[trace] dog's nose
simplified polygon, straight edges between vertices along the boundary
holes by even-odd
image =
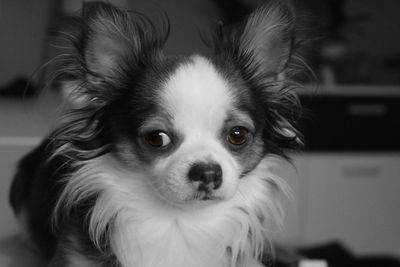
[[[198,189],[202,191],[207,191],[211,189],[217,189],[221,186],[222,182],[222,170],[220,165],[215,163],[197,163],[192,165],[189,171],[188,176],[189,179],[194,182],[201,182]]]

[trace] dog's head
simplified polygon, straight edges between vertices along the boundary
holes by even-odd
[[[166,57],[162,50],[170,29],[166,23],[160,29],[141,15],[127,13],[107,4],[97,3],[86,4],[83,9],[83,16],[74,22],[78,32],[72,40],[74,45],[74,57],[66,59],[65,76],[77,86],[72,93],[79,102],[79,107],[70,113],[70,119],[55,133],[60,145],[60,150],[81,159],[93,158],[103,153],[110,153],[127,167],[144,172],[158,193],[172,202],[188,202],[213,199],[220,200],[230,199],[236,192],[239,183],[267,154],[284,155],[284,149],[296,147],[299,142],[298,133],[293,123],[298,114],[297,101],[291,91],[292,84],[290,80],[294,38],[294,18],[290,7],[273,2],[257,10],[241,23],[229,29],[217,28],[213,44],[214,54],[209,58],[196,55],[188,57]]]

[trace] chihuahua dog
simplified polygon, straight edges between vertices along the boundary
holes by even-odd
[[[29,238],[48,261],[48,266],[67,267],[77,266],[202,267],[241,266],[262,266],[262,256],[270,247],[270,232],[281,223],[282,217],[279,195],[288,190],[284,181],[271,172],[271,156],[287,158],[286,150],[296,148],[301,142],[295,125],[301,108],[292,89],[297,86],[292,80],[295,63],[295,21],[292,8],[277,1],[272,1],[252,12],[245,20],[227,29],[221,24],[216,29],[212,40],[213,56],[165,56],[162,50],[169,33],[168,23],[158,26],[142,15],[125,11],[106,3],[93,2],[84,4],[81,16],[74,18],[70,25],[74,29],[69,53],[64,56],[63,78],[75,87],[70,96],[79,104],[71,108],[39,146],[21,160],[12,185],[10,197],[11,203]]]

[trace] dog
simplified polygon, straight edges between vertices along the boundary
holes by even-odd
[[[145,267],[170,266],[179,267],[262,266],[262,258],[266,251],[270,251],[270,233],[283,220],[279,196],[290,190],[285,182],[271,172],[272,157],[287,158],[287,151],[298,147],[302,142],[296,124],[301,108],[293,90],[297,85],[292,79],[296,64],[295,16],[291,6],[273,0],[256,10],[240,23],[231,27],[217,25],[212,40],[213,56],[165,56],[162,50],[169,33],[168,23],[159,26],[140,14],[129,12],[101,2],[84,3],[82,15],[69,22],[74,31],[69,52],[63,58],[64,66],[60,72],[66,82],[75,86],[70,96],[76,103],[63,117],[44,141],[20,161],[10,192],[10,202],[28,237],[48,262],[48,266],[66,267],[79,266],[136,266]]]

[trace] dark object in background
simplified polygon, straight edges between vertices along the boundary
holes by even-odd
[[[356,256],[347,248],[339,242],[331,242],[324,244],[310,247],[302,248],[295,250],[288,254],[286,250],[282,255],[282,249],[277,250],[277,256],[276,260],[272,265],[268,262],[263,262],[265,266],[282,267],[296,267],[301,259],[326,260],[329,267],[400,267],[400,261],[392,256],[376,255],[370,255]]]
[[[327,260],[330,267],[400,267],[400,261],[390,256],[382,256],[378,255],[374,256],[365,256],[359,257],[354,255],[346,248],[341,244],[337,242],[333,242],[325,245],[307,248],[305,249],[300,249],[299,252],[306,257],[312,259],[323,259]]]
[[[232,24],[236,23],[251,13],[251,11],[255,9],[257,6],[261,4],[261,1],[255,0],[248,1],[238,0],[214,0],[212,1],[216,4],[220,11],[223,16],[224,16],[228,23]]]
[[[23,77],[17,77],[17,78],[8,84],[0,87],[0,96],[5,97],[9,97],[28,98],[33,97],[37,95],[39,91],[37,87],[30,81],[27,78]]]
[[[300,99],[306,110],[301,125],[301,132],[305,135],[306,150],[315,151],[329,151],[333,152],[348,151],[356,152],[363,151],[373,151],[377,152],[394,151],[400,151],[400,143],[398,139],[400,135],[400,131],[398,115],[400,112],[400,94],[386,95],[367,95],[369,94],[355,95],[346,94],[332,95],[326,94],[324,95],[300,95]]]

